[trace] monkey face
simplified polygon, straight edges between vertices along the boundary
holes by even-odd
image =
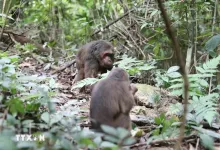
[[[101,58],[101,62],[100,63],[101,67],[108,69],[106,70],[111,70],[113,67],[114,59],[114,55],[112,51],[106,51],[102,54]]]

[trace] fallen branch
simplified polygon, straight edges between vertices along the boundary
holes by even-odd
[[[62,67],[61,67],[53,72],[52,71],[52,75],[53,75],[58,72],[62,71],[70,66],[75,63],[75,60],[73,60],[68,62]]]
[[[41,44],[37,43],[34,41],[28,38],[21,34],[20,36],[19,34],[12,32],[14,31],[8,30],[4,30],[3,33],[5,33],[9,35],[9,36],[13,42],[17,42],[21,44],[22,45],[26,44],[24,43],[29,43],[34,45],[36,48],[42,52],[45,52],[50,53],[51,50],[47,48],[42,46]]]
[[[23,45],[26,43],[29,43],[35,45],[33,46],[37,46],[35,47],[42,52],[45,52],[50,53],[51,50],[47,48],[42,46],[41,44],[37,43],[34,41],[24,36],[15,34],[13,33],[9,33],[9,34],[11,38],[14,42],[17,42]]]
[[[155,145],[164,144],[176,142],[180,139],[177,137],[175,138],[171,138],[159,140],[152,141],[148,144],[151,145]],[[130,148],[133,148],[147,145],[147,143],[136,143],[138,144],[131,145]],[[196,137],[198,137],[194,134],[191,135],[183,137],[183,140],[186,140],[191,139]]]

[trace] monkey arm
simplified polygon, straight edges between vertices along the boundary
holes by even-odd
[[[89,61],[85,63],[84,74],[85,72],[85,78],[96,78],[98,74],[98,67],[99,69],[97,62],[93,62]]]
[[[84,79],[84,68],[79,68],[81,69],[77,69],[77,73],[73,81],[73,83],[75,83],[83,79]]]
[[[135,103],[134,96],[130,93],[132,92],[127,92],[129,93],[123,93],[122,99],[119,101],[119,104],[120,112],[126,115],[129,115],[130,111],[134,105]],[[123,96],[126,95],[128,96]]]

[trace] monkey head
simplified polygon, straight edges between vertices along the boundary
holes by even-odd
[[[107,69],[107,70],[111,70],[113,67],[114,60],[114,56],[113,51],[109,50],[107,51],[106,51],[102,53],[101,52],[101,57],[100,66]]]
[[[113,68],[111,72],[109,73],[108,78],[115,80],[122,81],[129,81],[129,76],[127,72],[123,69],[119,68]]]
[[[95,51],[93,52],[95,56],[98,61],[101,68],[106,68],[104,69],[111,70],[113,68],[114,58],[114,48],[111,43],[104,41],[101,40],[92,46],[94,46],[92,49]]]

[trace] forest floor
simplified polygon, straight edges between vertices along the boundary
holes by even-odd
[[[163,144],[157,143],[150,147],[146,145],[146,142],[149,138],[150,132],[156,127],[154,124],[154,118],[159,116],[162,113],[166,114],[169,118],[169,114],[167,114],[170,104],[179,101],[179,98],[174,96],[169,96],[169,93],[165,90],[148,85],[144,84],[136,84],[138,90],[137,95],[139,100],[136,106],[132,109],[131,114],[131,119],[134,124],[145,133],[140,137],[137,138],[139,142],[132,146],[131,145],[131,149],[140,149],[163,150],[173,149],[173,145],[168,145],[167,143]],[[59,92],[52,98],[56,104],[56,109],[59,110],[63,106],[69,104],[76,108],[80,110],[78,115],[83,118],[80,123],[80,127],[90,128],[89,113],[89,108],[90,98],[91,98],[89,94],[80,93],[78,89],[71,90],[72,85],[72,81],[75,75],[75,74],[70,68],[66,68],[65,70],[52,75],[53,69],[47,69],[46,64],[41,64],[33,58],[28,57],[19,64],[19,68],[27,75],[35,75],[42,76],[53,77],[59,85]],[[153,97],[158,94],[160,95],[159,100],[155,105],[152,102]],[[190,145],[186,144],[188,145],[183,146],[188,149]]]

